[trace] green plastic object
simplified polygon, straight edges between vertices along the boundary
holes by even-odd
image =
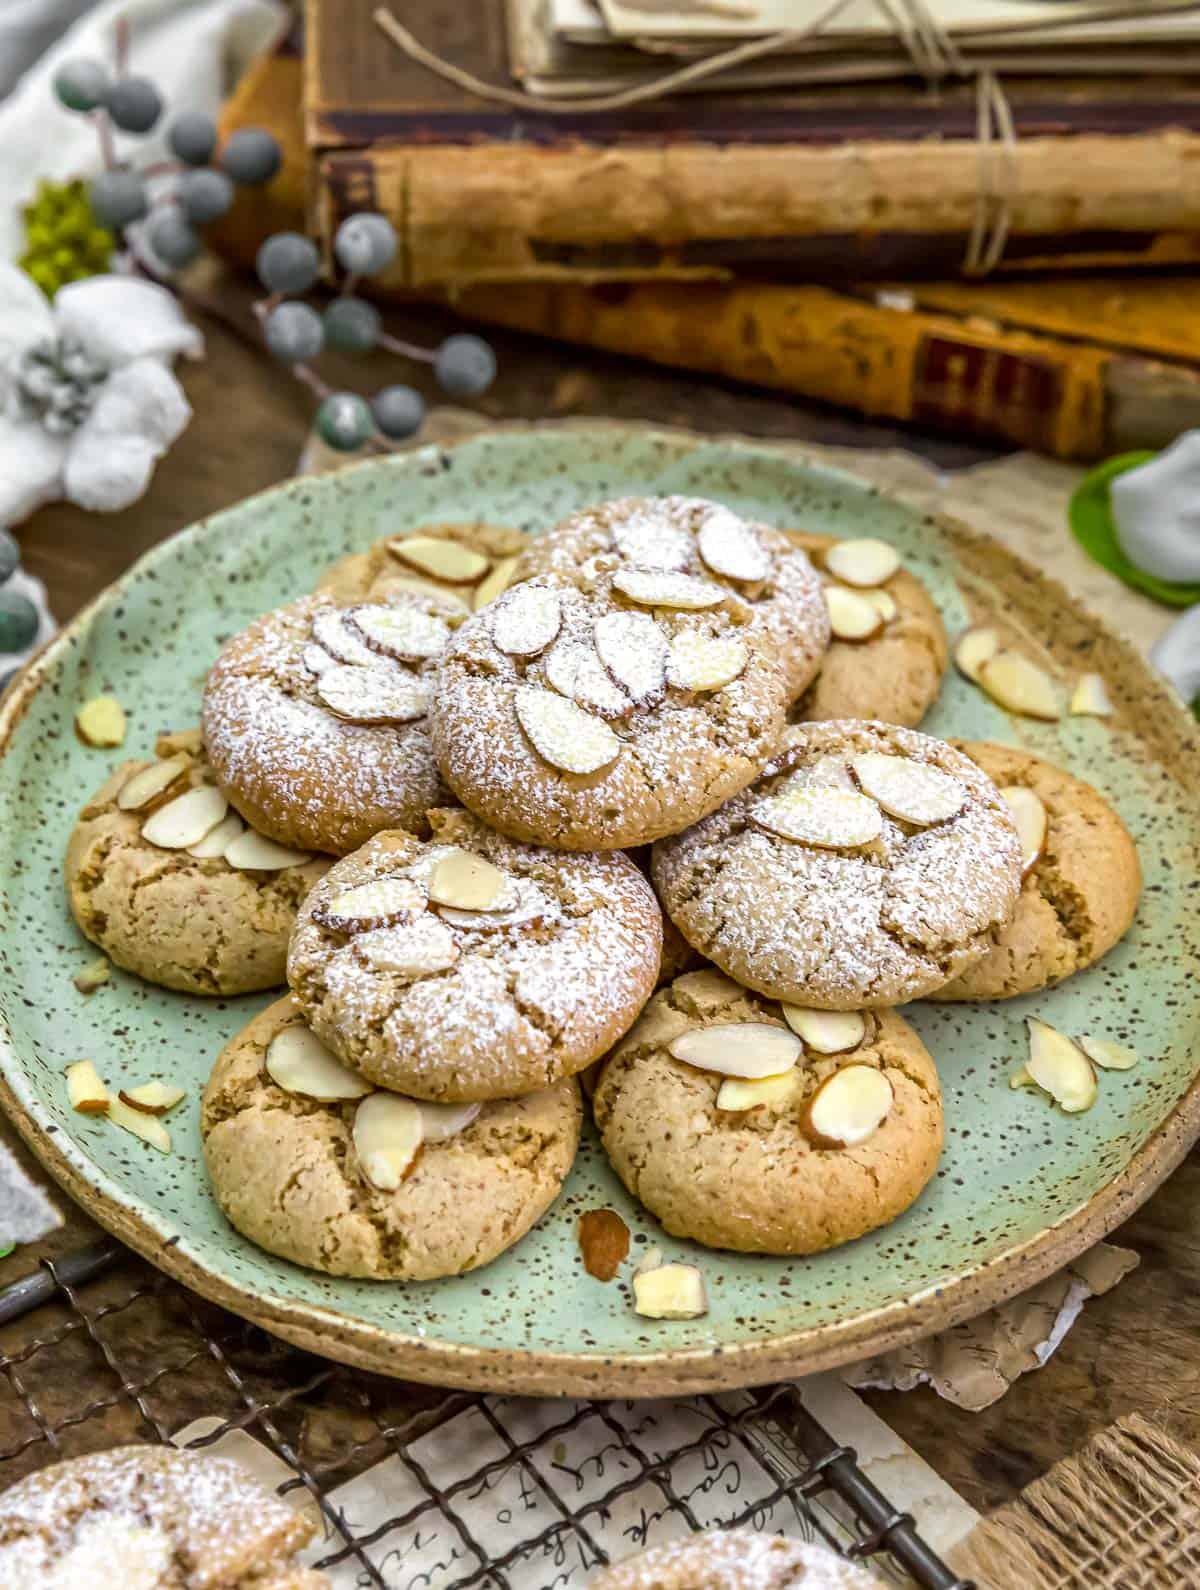
[[[1125,556],[1120,546],[1111,514],[1109,486],[1115,477],[1148,461],[1157,455],[1152,451],[1138,450],[1114,456],[1088,473],[1076,489],[1069,504],[1069,521],[1072,532],[1091,558],[1130,586],[1169,606],[1183,608],[1200,602],[1200,583],[1178,583],[1162,580],[1140,569]]]

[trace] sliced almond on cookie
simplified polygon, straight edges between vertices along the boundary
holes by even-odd
[[[697,534],[698,551],[705,565],[716,574],[742,582],[757,582],[766,579],[771,571],[770,555],[750,525],[733,512],[723,507],[715,507],[708,512]]]
[[[1139,1058],[1135,1050],[1128,1046],[1109,1039],[1084,1036],[1077,1040],[1079,1046],[1090,1060],[1104,1069],[1127,1070],[1137,1064]]]
[[[613,577],[613,587],[639,605],[684,610],[702,610],[718,606],[725,598],[726,592],[712,581],[682,573],[622,567]]]
[[[411,878],[393,876],[378,878],[349,888],[314,906],[313,917],[322,924],[339,932],[354,932],[369,928],[392,926],[423,913],[427,903],[425,893]]]
[[[1031,1016],[1027,1021],[1029,1037],[1029,1057],[1025,1065],[1032,1080],[1047,1093],[1068,1113],[1077,1113],[1090,1108],[1095,1101],[1098,1091],[1095,1071],[1090,1059],[1077,1043],[1048,1024]]]
[[[595,622],[593,633],[594,644],[600,660],[616,682],[628,693],[635,703],[643,704],[660,696],[665,684],[668,644],[666,636],[655,619],[646,614],[626,612],[607,613]]]
[[[317,683],[317,695],[336,715],[349,722],[367,725],[401,724],[418,720],[427,713],[430,697],[429,686],[424,679],[397,668],[382,666],[339,665],[320,676]]]
[[[826,585],[824,589],[824,597],[830,622],[831,632],[836,639],[855,644],[861,644],[874,638],[884,628],[884,620],[877,606],[860,594],[837,585]]]
[[[613,679],[593,649],[584,646],[580,653],[575,671],[572,695],[578,706],[609,720],[626,716],[633,710],[635,703]]]
[[[804,786],[762,799],[750,810],[751,821],[757,826],[786,839],[834,850],[859,848],[879,838],[883,831],[883,816],[878,804],[863,794],[834,788]]]
[[[496,931],[515,926],[547,922],[554,917],[556,910],[554,902],[530,879],[512,879],[515,898],[503,908],[483,911],[470,911],[439,904],[436,909],[442,919],[453,926],[480,931]]]
[[[274,1082],[287,1092],[319,1102],[335,1102],[361,1098],[373,1091],[372,1085],[342,1064],[308,1027],[298,1025],[284,1027],[271,1041],[265,1055],[265,1069]]]
[[[716,1108],[727,1113],[742,1113],[761,1106],[784,1103],[795,1096],[801,1085],[801,1079],[794,1069],[781,1075],[769,1076],[753,1080],[729,1079],[721,1083],[716,1100]]]
[[[366,604],[350,611],[347,620],[361,636],[371,651],[396,660],[407,662],[419,662],[439,656],[451,637],[450,627],[443,618],[422,611],[414,606],[389,606],[381,604]]]
[[[463,616],[471,610],[469,597],[474,594],[469,591],[465,594],[431,580],[408,574],[400,575],[388,571],[374,587],[379,595],[393,596],[398,591],[436,600],[446,611]]]
[[[456,847],[439,859],[428,877],[428,896],[431,902],[465,911],[480,912],[504,909],[515,902],[514,879],[485,858],[470,851]]]
[[[884,584],[899,570],[902,561],[893,546],[879,539],[867,537],[840,541],[829,547],[824,554],[825,567],[837,578],[854,587],[874,588]]]
[[[688,532],[662,521],[651,513],[637,516],[614,527],[612,531],[613,542],[618,554],[625,562],[641,569],[659,571],[685,571],[693,554],[693,541]]]
[[[354,949],[373,969],[416,978],[448,969],[458,959],[459,951],[453,935],[445,924],[431,914],[398,926],[373,930],[359,935],[354,939]]]
[[[186,849],[198,843],[224,819],[228,810],[228,801],[214,785],[202,785],[187,791],[154,812],[142,825],[141,834],[147,842],[160,848],[173,850]]]
[[[506,590],[520,560],[518,556],[511,556],[497,561],[475,589],[473,603],[474,611],[480,610]]]
[[[380,1091],[365,1098],[356,1110],[352,1132],[354,1147],[364,1176],[377,1190],[392,1191],[399,1188],[421,1145],[423,1138],[423,1113],[416,1102],[398,1095]]]
[[[534,584],[518,585],[504,594],[491,610],[491,636],[497,648],[508,655],[526,657],[539,655],[558,635],[562,621],[562,605],[560,593],[554,589]]]
[[[279,871],[303,865],[312,859],[312,852],[303,852],[283,846],[248,827],[230,841],[223,852],[224,860],[231,866],[242,871]]]
[[[520,724],[536,750],[545,760],[564,771],[579,774],[590,774],[609,766],[619,754],[622,743],[604,721],[567,700],[549,691],[527,686],[517,691],[514,707]]]
[[[843,1053],[859,1047],[865,1039],[867,1027],[865,1015],[858,1011],[831,1011],[814,1009],[783,1003],[781,1007],[782,1013],[789,1026],[803,1041],[807,1048],[824,1055]]]
[[[665,672],[668,682],[677,688],[699,692],[717,691],[743,674],[749,660],[749,650],[743,641],[733,636],[708,636],[696,631],[685,631],[675,636],[671,644]]]
[[[110,1101],[109,1095],[91,1060],[83,1060],[72,1064],[65,1069],[69,1104],[77,1112],[90,1115],[107,1113]]]
[[[680,1034],[668,1044],[668,1052],[675,1058],[699,1069],[725,1076],[749,1079],[777,1076],[791,1069],[803,1051],[799,1040],[786,1028],[763,1022],[735,1022],[715,1024]]]
[[[166,759],[154,762],[134,774],[123,784],[118,794],[116,803],[119,809],[125,811],[139,810],[165,791],[192,767],[192,758],[181,753]]]
[[[1061,717],[1061,703],[1055,681],[1042,669],[1021,654],[1013,651],[1001,650],[982,664],[978,681],[987,694],[1002,707],[1019,714],[1047,721],[1055,721]]]
[[[885,1120],[894,1103],[894,1092],[890,1082],[883,1072],[866,1065],[850,1064],[833,1073],[809,1099],[801,1120],[801,1128],[815,1147],[841,1149],[856,1146],[868,1140]]]
[[[75,715],[75,726],[78,737],[86,744],[94,748],[115,748],[123,743],[127,729],[126,713],[118,699],[110,695],[102,695],[87,701],[78,708]]]
[[[961,673],[973,683],[980,684],[983,665],[994,657],[1000,649],[1000,637],[994,629],[983,627],[973,627],[964,632],[957,643],[954,654],[955,663]]]
[[[230,844],[246,831],[246,825],[236,812],[231,811],[196,844],[188,847],[188,853],[198,859],[218,859],[223,858]]]
[[[1017,829],[1022,851],[1022,877],[1030,871],[1043,854],[1048,824],[1048,815],[1044,804],[1034,791],[1024,786],[1003,786],[998,791],[1008,806]]]
[[[167,1113],[182,1101],[186,1093],[184,1088],[159,1081],[153,1081],[130,1089],[120,1089],[118,1096],[123,1103],[148,1115],[159,1116]]]
[[[634,1306],[637,1314],[651,1319],[680,1320],[701,1317],[707,1312],[708,1304],[702,1273],[695,1265],[673,1262],[635,1273],[633,1278]]]
[[[387,550],[392,556],[423,574],[450,585],[475,585],[487,572],[491,563],[490,558],[457,542],[435,537],[392,537],[387,543]]]
[[[861,789],[891,816],[914,825],[925,826],[948,820],[962,812],[968,792],[959,780],[937,768],[902,756],[868,752],[851,757],[850,766]]]
[[[337,664],[337,660],[321,646],[314,643],[310,643],[304,647],[301,656],[301,661],[306,670],[314,676],[318,676]]]
[[[169,1130],[157,1117],[131,1107],[120,1098],[116,1097],[109,1100],[108,1119],[120,1128],[141,1139],[162,1153],[171,1153],[172,1142]]]
[[[430,1142],[446,1141],[458,1135],[473,1123],[480,1114],[482,1107],[480,1103],[463,1103],[451,1104],[422,1101],[415,1101],[421,1116],[423,1141]]]
[[[349,622],[349,613],[327,609],[317,613],[312,620],[312,636],[317,645],[340,663],[372,667],[378,664],[378,654],[369,647],[365,640]],[[327,670],[317,668],[318,676]]]
[[[884,589],[863,589],[856,593],[863,600],[874,606],[885,624],[890,623],[898,616],[899,608],[897,603],[890,593]]]
[[[1105,718],[1112,716],[1113,708],[1103,676],[1096,673],[1086,673],[1080,677],[1071,696],[1068,710],[1072,716],[1081,715]]]
[[[569,637],[562,637],[555,642],[542,661],[541,665],[546,681],[556,691],[569,698],[574,695],[576,677],[581,661],[588,649],[585,643]]]

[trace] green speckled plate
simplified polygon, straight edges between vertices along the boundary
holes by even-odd
[[[106,1226],[188,1285],[308,1348],[378,1370],[442,1383],[545,1393],[653,1395],[773,1380],[870,1354],[981,1311],[1061,1265],[1125,1217],[1177,1163],[1200,1129],[1197,1065],[1200,923],[1200,756],[1193,722],[1140,658],[1038,574],[986,539],[879,497],[861,483],[766,448],[610,428],[500,433],[288,484],[185,531],[144,558],[36,659],[0,708],[0,1098],[48,1169]],[[308,588],[328,561],[388,531],[430,520],[482,516],[536,530],[581,505],[626,492],[704,493],[776,525],[891,539],[931,589],[953,633],[976,611],[999,613],[1071,675],[1090,667],[1106,674],[1119,716],[1040,725],[1009,718],[953,674],[925,726],[934,733],[1024,742],[1098,784],[1136,834],[1147,882],[1134,930],[1102,964],[1052,993],[991,1006],[914,1006],[910,1015],[938,1062],[946,1093],[947,1146],[939,1173],[914,1208],[889,1228],[826,1255],[794,1262],[699,1252],[712,1306],[703,1320],[654,1324],[634,1316],[626,1287],[592,1281],[581,1268],[574,1229],[581,1210],[607,1204],[622,1210],[638,1241],[687,1253],[629,1200],[589,1141],[558,1204],[519,1247],[483,1271],[455,1280],[409,1286],[324,1279],[262,1253],[226,1226],[205,1184],[197,1132],[198,1099],[214,1055],[266,998],[211,1003],[162,992],[121,974],[88,1000],[74,992],[70,978],[91,953],[68,918],[59,873],[72,816],[119,755],[149,753],[157,729],[196,720],[202,676],[221,643],[254,616]],[[1024,1054],[1023,1019],[1032,1012],[1069,1030],[1123,1036],[1145,1057],[1132,1072],[1103,1074],[1098,1104],[1072,1118],[1006,1081]],[[158,1075],[189,1085],[188,1102],[171,1117],[177,1151],[168,1157],[66,1107],[63,1065],[89,1055],[110,1080]],[[74,706],[100,689],[113,690],[130,710],[130,740],[121,754],[84,749],[71,732]]]

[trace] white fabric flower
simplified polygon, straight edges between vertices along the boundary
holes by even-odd
[[[188,322],[172,293],[155,284],[127,276],[100,276],[63,286],[52,304],[29,278],[15,266],[0,263],[0,525],[16,524],[43,503],[63,497],[91,510],[112,511],[128,506],[144,493],[157,461],[186,426],[192,411],[170,367],[176,356],[202,357],[204,344],[200,332]]]

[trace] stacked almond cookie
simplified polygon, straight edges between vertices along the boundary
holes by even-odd
[[[947,658],[945,634],[926,592],[883,542],[810,542],[821,572],[795,538],[700,499],[665,497],[601,503],[534,539],[490,525],[425,527],[341,560],[312,593],[266,615],[230,641],[207,676],[202,732],[164,738],[155,763],[126,765],[85,808],[67,854],[69,894],[79,925],[121,965],[165,986],[214,995],[289,985],[218,1057],[203,1103],[204,1150],[217,1201],[238,1230],[272,1252],[332,1274],[424,1280],[485,1264],[524,1234],[556,1197],[575,1157],[582,1111],[577,1077],[593,1066],[595,1120],[618,1175],[671,1233],[739,1250],[806,1254],[869,1231],[907,1208],[933,1173],[942,1141],[942,1102],[933,1060],[893,1007],[919,997],[986,998],[1045,985],[1099,956],[1128,925],[1137,895],[1136,856],[1114,813],[1087,786],[1005,747],[950,746],[911,729],[937,693]],[[639,1276],[647,1312],[679,1313],[678,1276]]]

